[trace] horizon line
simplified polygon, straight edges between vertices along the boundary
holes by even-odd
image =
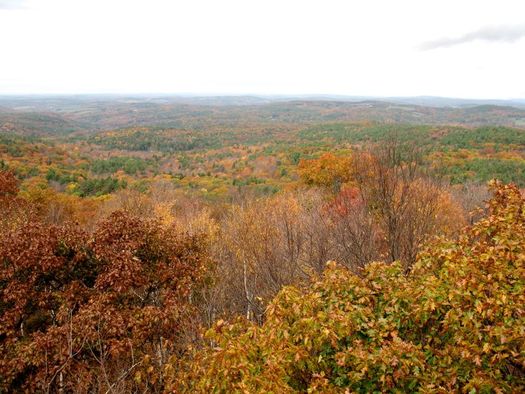
[[[352,94],[330,93],[235,93],[222,92],[220,93],[212,92],[154,92],[149,92],[29,92],[0,92],[0,98],[7,97],[32,97],[36,96],[43,97],[63,97],[86,96],[112,96],[125,97],[142,96],[157,97],[161,96],[166,97],[188,97],[201,98],[244,97],[268,98],[277,97],[284,98],[307,97],[331,97],[361,99],[449,99],[479,101],[524,101],[525,97],[509,97],[505,98],[487,97],[479,98],[463,96],[419,95],[370,95]]]

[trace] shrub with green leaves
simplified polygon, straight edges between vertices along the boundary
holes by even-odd
[[[343,393],[406,392],[442,393],[457,392],[478,393],[525,392],[525,215],[524,198],[516,187],[493,184],[494,194],[486,217],[465,232],[459,240],[438,240],[427,246],[411,272],[406,276],[399,264],[371,263],[359,277],[331,262],[323,276],[306,289],[291,287],[283,289],[268,307],[265,323],[260,326],[241,320],[231,324],[220,321],[205,334],[209,347],[194,350],[186,361],[174,368],[171,384],[175,390],[185,392],[267,392],[280,393],[303,392]]]

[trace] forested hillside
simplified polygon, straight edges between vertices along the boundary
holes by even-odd
[[[360,392],[522,392],[525,388],[525,217],[523,189],[525,185],[525,134],[523,109],[498,106],[425,107],[407,103],[286,100],[252,98],[154,99],[35,98],[0,100],[0,392],[99,393],[157,392]]]
[[[166,128],[184,128],[196,129],[212,125],[226,127],[241,124],[263,124],[267,126],[274,124],[297,124],[329,122],[360,122],[367,121],[408,124],[446,124],[472,126],[496,125],[522,128],[525,124],[525,107],[523,103],[505,102],[501,105],[483,104],[432,106],[418,105],[393,98],[391,102],[368,99],[345,101],[329,99],[274,98],[240,97],[197,98],[157,97],[93,96],[0,97],[0,130],[8,130],[26,134],[48,135],[65,132],[115,129],[155,125]]]
[[[241,190],[262,196],[297,187],[299,178],[298,163],[318,158],[328,152],[340,157],[377,145],[396,143],[417,146],[424,165],[449,184],[484,183],[494,178],[524,186],[525,179],[525,129],[519,127],[497,126],[493,124],[509,124],[509,111],[520,113],[521,109],[506,107],[422,107],[421,111],[435,115],[414,119],[405,116],[407,111],[385,103],[340,103],[328,101],[307,102],[275,102],[241,105],[210,105],[136,100],[129,103],[121,100],[55,99],[6,101],[8,112],[0,112],[0,145],[1,165],[12,170],[22,182],[21,188],[25,190],[37,187],[71,196],[103,196],[124,189],[146,191],[155,183],[166,182],[186,194],[192,194],[209,201],[229,200]],[[469,118],[464,111],[487,115],[488,126],[476,126],[479,122]],[[371,116],[370,111],[390,109],[395,116]],[[487,114],[500,113],[502,123]],[[446,114],[459,113],[460,123]]]

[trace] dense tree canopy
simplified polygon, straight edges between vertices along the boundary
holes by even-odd
[[[173,377],[172,386],[186,392],[393,392],[524,392],[525,385],[525,200],[515,186],[494,185],[494,196],[490,202],[488,216],[472,227],[458,241],[440,240],[429,244],[420,255],[412,271],[406,276],[399,264],[372,263],[359,276],[331,262],[326,272],[307,289],[288,287],[282,290],[267,308],[266,320],[261,326],[241,320],[233,325],[220,321],[205,335],[211,346],[196,351]]]
[[[0,392],[101,393],[156,392],[523,392],[524,388],[524,259],[523,198],[515,186],[494,185],[491,203],[486,181],[494,178],[525,187],[523,111],[510,108],[441,109],[373,103],[299,102],[233,106],[98,102],[70,104],[58,98],[49,107],[34,99],[29,114],[18,102],[14,111],[0,108],[0,353]]]

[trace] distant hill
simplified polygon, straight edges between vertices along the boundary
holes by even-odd
[[[87,132],[138,126],[176,127],[190,130],[203,128],[214,124],[224,126],[239,127],[255,122],[273,124],[305,124],[332,121],[372,121],[407,124],[443,124],[473,126],[494,125],[517,127],[525,127],[525,103],[517,100],[514,106],[508,101],[451,99],[430,97],[396,98],[353,101],[343,96],[331,100],[329,96],[315,96],[295,99],[285,96],[264,97],[248,96],[195,97],[191,96],[107,96],[56,96],[0,97],[0,131],[26,135],[64,134],[75,132]]]
[[[0,133],[11,133],[21,135],[36,135],[38,136],[67,134],[86,129],[81,124],[70,119],[65,118],[58,114],[54,113],[32,112],[13,111],[0,108]]]
[[[419,96],[417,97],[399,97],[377,98],[377,100],[406,104],[435,107],[468,107],[489,105],[518,107],[525,108],[525,100],[493,100],[469,99],[451,98],[427,96]]]

